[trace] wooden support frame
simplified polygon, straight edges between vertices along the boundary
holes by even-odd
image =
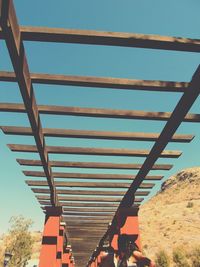
[[[32,84],[28,65],[24,47],[21,37],[21,34],[14,8],[13,1],[11,0],[8,1],[2,0],[0,5],[1,9],[1,27],[12,63],[15,72],[16,78],[16,82],[18,83],[19,87],[32,130],[35,140],[38,152],[42,161],[44,170],[51,193],[51,199],[52,205],[57,206],[57,198],[50,166],[43,133],[42,127],[34,93]]]
[[[115,223],[117,215],[122,208],[133,207],[137,209],[143,200],[140,196],[147,196],[154,184],[146,181],[159,181],[163,176],[156,175],[148,176],[149,170],[168,170],[173,166],[169,164],[155,164],[158,158],[178,158],[182,152],[174,150],[170,151],[164,149],[169,142],[190,143],[195,136],[189,134],[185,135],[175,133],[181,122],[200,122],[200,114],[187,114],[190,108],[200,93],[200,65],[190,82],[184,82],[141,80],[101,77],[61,75],[34,73],[30,73],[26,57],[23,41],[57,42],[117,46],[196,52],[200,52],[200,40],[149,35],[90,31],[32,27],[20,27],[17,21],[13,1],[0,0],[0,38],[5,40],[13,67],[15,72],[0,71],[0,81],[14,82],[18,84],[23,100],[22,104],[10,103],[0,103],[0,112],[27,113],[31,127],[1,126],[5,134],[34,136],[36,145],[9,145],[11,151],[39,153],[40,160],[17,159],[20,165],[31,166],[43,166],[44,172],[24,171],[25,176],[44,177],[48,179],[39,181],[34,180],[26,181],[31,187],[40,186],[46,188],[32,188],[33,192],[46,195],[36,196],[41,205],[53,206],[60,204],[64,207],[63,219],[67,222],[70,236],[76,250],[74,254],[79,263],[85,253],[81,250],[87,237],[92,238],[89,248],[89,254],[103,234],[98,246],[101,247],[110,230]],[[72,107],[37,105],[33,88],[34,83],[54,85],[75,86],[105,89],[154,91],[159,92],[184,93],[173,112],[157,112],[79,107]],[[39,114],[53,115],[82,116],[90,118],[151,120],[167,122],[161,133],[116,132],[89,130],[59,129],[42,128]],[[139,150],[112,148],[72,147],[46,146],[44,137],[78,138],[85,139],[155,142],[151,150]],[[107,162],[79,162],[49,161],[48,154],[56,154],[142,157],[146,158],[143,164],[131,164]],[[52,167],[104,169],[140,170],[135,176],[101,173],[88,173],[52,172]],[[96,266],[98,259],[98,248],[90,259],[91,266]],[[59,181],[54,178],[73,179],[70,182],[65,180]],[[77,231],[81,226],[83,230],[79,230],[79,237],[77,238]],[[81,178],[82,182],[73,181]],[[71,258],[72,267],[75,261]],[[98,182],[88,180],[98,179]],[[60,190],[55,187],[65,187]],[[111,220],[111,227],[107,226]],[[127,180],[125,183],[118,181]]]

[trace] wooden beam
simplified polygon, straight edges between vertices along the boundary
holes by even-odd
[[[193,76],[188,88],[187,92],[183,94],[183,95],[176,106],[169,121],[166,124],[161,133],[159,138],[151,150],[150,154],[146,159],[142,167],[139,171],[136,177],[125,195],[122,200],[120,207],[127,207],[132,205],[133,201],[131,197],[135,193],[137,189],[143,181],[144,178],[148,173],[159,157],[162,152],[165,148],[169,142],[184,118],[189,111],[194,102],[198,97],[200,93],[200,64]]]
[[[118,205],[119,201],[118,203],[107,203],[103,202],[91,203],[75,202],[70,202],[62,201],[64,202],[60,202],[59,204],[64,207],[68,207],[72,208],[76,207],[99,208],[114,208],[118,207],[119,203]],[[39,203],[42,205],[47,206],[51,205],[50,201],[39,200]]]
[[[110,221],[113,218],[104,218],[98,217],[98,219],[97,219],[90,217],[72,216],[63,215],[63,222],[64,220],[67,224],[68,225],[76,225],[85,226],[83,225],[91,226],[95,224],[99,225],[108,225]]]
[[[93,188],[129,188],[129,187],[131,183],[120,183],[112,182],[114,183],[104,182],[106,183],[100,182],[68,182],[56,181],[54,183],[56,187],[74,187]],[[48,185],[47,181],[31,180],[26,180],[27,185],[30,186],[48,186]],[[145,189],[149,189],[153,188],[155,184],[153,183],[142,183],[140,186],[140,188]]]
[[[103,197],[104,200],[105,198],[105,196],[123,196],[125,193],[125,191],[112,191],[88,190],[73,190],[59,189],[57,193],[59,194],[66,195],[76,195],[76,199],[79,197],[84,198],[85,195],[90,196],[94,196],[94,194],[97,200],[98,198],[101,202]],[[49,189],[41,188],[31,188],[31,189],[34,193],[38,193],[49,194]],[[135,194],[135,196],[148,196],[150,192],[151,191],[137,191]],[[72,200],[75,197],[71,197]],[[60,195],[60,198],[62,201],[61,197]],[[88,199],[92,199],[91,197]],[[113,199],[114,201],[114,198]]]
[[[101,179],[108,180],[127,180],[132,181],[135,177],[135,175],[116,174],[100,174],[94,173],[96,174],[88,173],[70,173],[58,172],[54,172],[53,175],[54,178],[61,178],[80,179],[96,179],[103,180]],[[34,177],[45,177],[45,173],[40,171],[23,171],[24,175]],[[160,180],[164,177],[162,176],[147,176],[146,175],[145,180],[150,180],[155,181]]]
[[[105,197],[106,196],[122,196],[126,193],[125,192],[124,190],[116,191],[112,191],[88,190],[72,190],[60,189],[56,192],[59,194],[66,195],[77,195],[76,199],[79,195],[79,197],[83,197],[85,195],[90,196],[88,195],[94,196],[100,199],[102,198],[101,196]],[[49,194],[49,189],[41,188],[31,188],[34,193],[40,193]],[[137,191],[135,194],[135,196],[146,196],[151,192],[147,191]],[[61,197],[60,198],[61,200]]]
[[[65,212],[88,212],[90,213],[91,211],[91,214],[96,213],[101,213],[105,212],[106,216],[108,212],[109,213],[114,213],[116,211],[116,207],[106,207],[106,205],[103,207],[94,207],[90,208],[86,207],[64,207],[63,210]],[[84,215],[83,213],[82,215]]]
[[[108,212],[101,212],[103,213],[97,212],[72,212],[67,211],[63,212],[64,217],[66,215],[73,216],[71,215],[80,216],[94,216],[94,219],[98,217],[98,218],[101,217],[106,218],[108,215],[108,217],[112,215],[114,216],[115,212],[116,211]]]
[[[141,168],[142,164],[136,164],[128,163],[124,164],[120,163],[104,162],[78,162],[60,161],[51,161],[49,162],[52,168],[53,167],[58,167],[77,168],[86,168],[105,169],[128,169],[137,170]],[[41,166],[42,164],[40,160],[39,160],[18,159],[17,158],[17,162],[21,165],[28,166]],[[168,164],[155,164],[152,168],[152,170],[170,170],[173,166],[174,165]]]
[[[50,189],[51,199],[52,205],[56,206],[58,204],[57,201],[56,189],[54,187],[54,183],[51,171],[51,166],[49,165],[48,152],[47,152],[41,123],[38,109],[35,97],[32,83],[28,65],[25,51],[21,36],[20,28],[19,27],[15,10],[14,5],[12,0],[8,1],[2,0],[1,9],[1,19],[0,24],[2,31],[8,50],[13,67],[15,72],[16,78],[22,97],[27,115],[28,115],[29,120],[35,140],[37,149],[39,153],[47,179],[48,185]]]
[[[65,205],[69,206],[80,207],[99,207],[103,206],[104,208],[105,204],[107,207],[118,207],[118,204],[115,204],[115,202],[120,202],[121,200],[121,198],[108,198],[109,201],[105,201],[107,200],[107,198],[104,197],[102,199],[98,200],[98,198],[93,198],[95,203],[91,203],[90,196],[90,194],[87,198],[81,198],[81,200],[77,200],[77,198],[75,197],[58,196],[59,201],[63,201],[64,202],[60,202],[60,205],[65,206]],[[48,206],[50,205],[50,202],[48,201],[50,198],[49,196],[45,195],[36,195],[36,198],[39,200],[40,204]],[[135,198],[134,202],[141,202],[145,199],[143,198],[137,198],[139,197]],[[90,201],[88,203],[88,198],[89,198]],[[110,202],[112,203],[104,203],[106,202]]]
[[[46,146],[48,153],[55,154],[68,154],[89,155],[93,155],[114,156],[125,156],[146,157],[148,156],[150,151],[148,150],[136,150],[126,149],[116,148],[118,149],[110,148],[101,148],[73,147],[53,146]],[[28,152],[37,153],[38,151],[36,146],[32,145],[9,144],[8,144],[8,146],[12,151],[19,152]],[[165,158],[177,158],[181,155],[181,151],[171,150],[164,150],[160,155],[160,157]]]
[[[42,105],[38,105],[38,109],[39,113],[43,114],[54,115],[65,115],[78,116],[106,118],[110,118],[131,119],[150,120],[163,121],[168,121],[172,113],[170,112],[155,112],[128,110],[105,109],[91,108],[74,107],[58,106]],[[23,104],[9,103],[0,103],[0,112],[7,112],[26,113],[26,111]],[[183,120],[183,121],[188,122],[200,122],[200,114],[187,114]]]
[[[97,88],[112,89],[135,90],[159,91],[164,92],[183,92],[187,89],[188,83],[186,82],[163,81],[143,80],[128,79],[120,78],[101,77],[83,76],[58,75],[52,74],[48,74],[32,73],[30,76],[33,83],[42,84],[51,84],[56,85],[75,86],[84,87]],[[0,72],[0,81],[12,82],[16,82],[15,74],[11,72]]]
[[[20,26],[21,35],[23,40],[28,41],[52,42],[69,43],[91,44],[98,45],[118,46],[133,47],[156,49],[173,50],[177,51],[200,52],[200,40],[180,37],[173,37],[156,35],[132,33],[116,32],[112,32],[89,30],[83,30],[56,28],[41,27],[25,26]],[[1,38],[4,37],[0,34]]]
[[[79,138],[94,139],[118,140],[140,141],[155,141],[158,139],[159,135],[158,133],[154,133],[134,132],[118,132],[98,131],[78,130],[66,129],[62,129],[44,128],[43,131],[44,136],[51,137]],[[31,128],[27,127],[5,126],[1,126],[2,131],[6,134],[13,135],[33,135],[32,130]],[[189,135],[177,134],[179,135],[174,135],[171,140],[171,142],[191,142],[194,137],[194,135]]]

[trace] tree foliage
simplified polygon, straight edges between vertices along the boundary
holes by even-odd
[[[3,237],[3,241],[5,249],[5,251],[9,251],[13,255],[9,264],[9,267],[20,267],[24,265],[31,257],[33,245],[34,241],[29,230],[32,224],[32,221],[23,217],[24,216],[15,216],[10,219],[10,227],[7,234]]]

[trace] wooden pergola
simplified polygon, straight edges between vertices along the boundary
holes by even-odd
[[[195,72],[190,82],[183,82],[140,80],[113,78],[58,75],[35,73],[30,73],[23,41],[43,42],[72,43],[111,46],[133,47],[192,52],[200,52],[200,40],[150,35],[62,29],[19,26],[12,0],[0,0],[0,38],[5,40],[13,67],[15,72],[0,71],[0,81],[17,83],[21,92],[23,103],[19,104],[11,103],[0,103],[0,112],[24,113],[28,115],[30,127],[19,127],[15,125],[7,126],[0,126],[3,132],[10,135],[33,136],[35,140],[35,145],[9,144],[10,151],[39,153],[40,160],[32,160],[24,158],[17,158],[18,163],[23,166],[42,166],[43,171],[23,171],[24,175],[34,177],[41,177],[41,180],[35,179],[25,181],[35,194],[42,209],[46,212],[49,207],[62,207],[62,221],[67,223],[64,231],[67,242],[71,244],[74,258],[77,266],[92,266],[103,248],[105,242],[111,234],[116,223],[118,213],[121,209],[128,208],[138,209],[143,200],[148,196],[157,181],[162,179],[163,175],[147,175],[151,170],[160,171],[170,170],[173,166],[172,164],[157,164],[156,161],[160,158],[179,158],[182,151],[170,150],[164,150],[169,142],[190,143],[195,136],[186,134],[175,134],[181,122],[200,122],[200,114],[187,114],[200,92],[200,66]],[[154,112],[131,110],[123,110],[45,105],[37,105],[34,93],[34,84],[46,84],[101,88],[105,90],[137,90],[163,92],[177,92],[182,94],[173,112]],[[47,128],[42,127],[40,116],[42,114],[68,116],[89,117],[111,119],[164,121],[166,123],[161,133],[119,132],[101,131]],[[46,145],[45,137],[53,137],[102,140],[123,140],[143,142],[148,141],[155,142],[151,150],[139,149],[113,148],[77,147],[51,146]],[[103,162],[69,161],[49,161],[49,154],[97,155],[102,156],[107,156],[108,161]],[[114,163],[109,161],[109,156],[141,157],[145,159],[143,164],[133,163]],[[137,175],[106,173],[106,170],[137,170]],[[83,169],[105,169],[105,173],[84,173]],[[68,168],[66,172],[55,172],[51,169],[59,167]],[[78,173],[70,172],[70,168],[78,168]]]

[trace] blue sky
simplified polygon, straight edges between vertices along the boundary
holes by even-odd
[[[199,18],[200,2],[196,0],[171,0],[167,1],[161,0],[123,0],[106,0],[96,1],[92,0],[56,1],[48,0],[36,1],[14,0],[15,5],[20,25],[25,25],[108,31],[153,34],[193,38],[200,38],[199,34],[200,22]],[[200,61],[199,53],[178,52],[147,49],[112,47],[71,44],[37,43],[26,42],[25,47],[31,72],[113,77],[136,79],[183,81],[190,81],[190,80]],[[48,85],[34,85],[35,92],[38,104],[44,104],[89,107],[140,110],[153,111],[172,111],[182,94],[176,93],[149,92],[76,87]],[[10,152],[5,144],[14,143],[34,144],[34,139],[30,137],[24,137],[6,136],[0,132],[0,155],[1,169],[0,206],[1,220],[0,234],[6,230],[10,216],[20,214],[32,218],[35,223],[34,229],[42,229],[44,216],[33,194],[23,181],[27,178],[22,174],[22,170],[31,168],[20,167],[16,162],[15,158],[39,158],[36,154],[23,154]],[[111,119],[99,119],[42,115],[42,127],[51,127],[77,129],[90,129],[114,131],[160,132],[164,126],[164,122]],[[183,123],[178,130],[179,133],[189,133],[197,135],[191,144],[169,144],[167,148],[182,150],[184,155],[179,159],[172,160],[160,159],[158,163],[175,163],[174,168],[168,172],[157,172],[165,175],[165,179],[183,168],[193,166],[199,166],[200,124]],[[150,142],[106,141],[46,138],[47,145],[110,147],[139,148],[150,149],[154,143]],[[0,85],[0,102],[22,103],[22,99],[17,84],[2,83]],[[16,114],[0,113],[0,125],[29,126],[26,115]],[[5,43],[0,40],[0,70],[12,70]],[[50,159],[93,161],[97,160],[106,161],[103,157],[68,156],[50,155]],[[110,157],[108,161],[142,163],[144,158]],[[200,97],[192,107],[191,112],[200,113]],[[136,171],[109,171],[105,172],[136,174]],[[101,172],[98,170],[84,170],[84,172]],[[160,188],[160,183],[157,183],[154,193]],[[65,171],[74,172],[78,171],[71,169]]]

